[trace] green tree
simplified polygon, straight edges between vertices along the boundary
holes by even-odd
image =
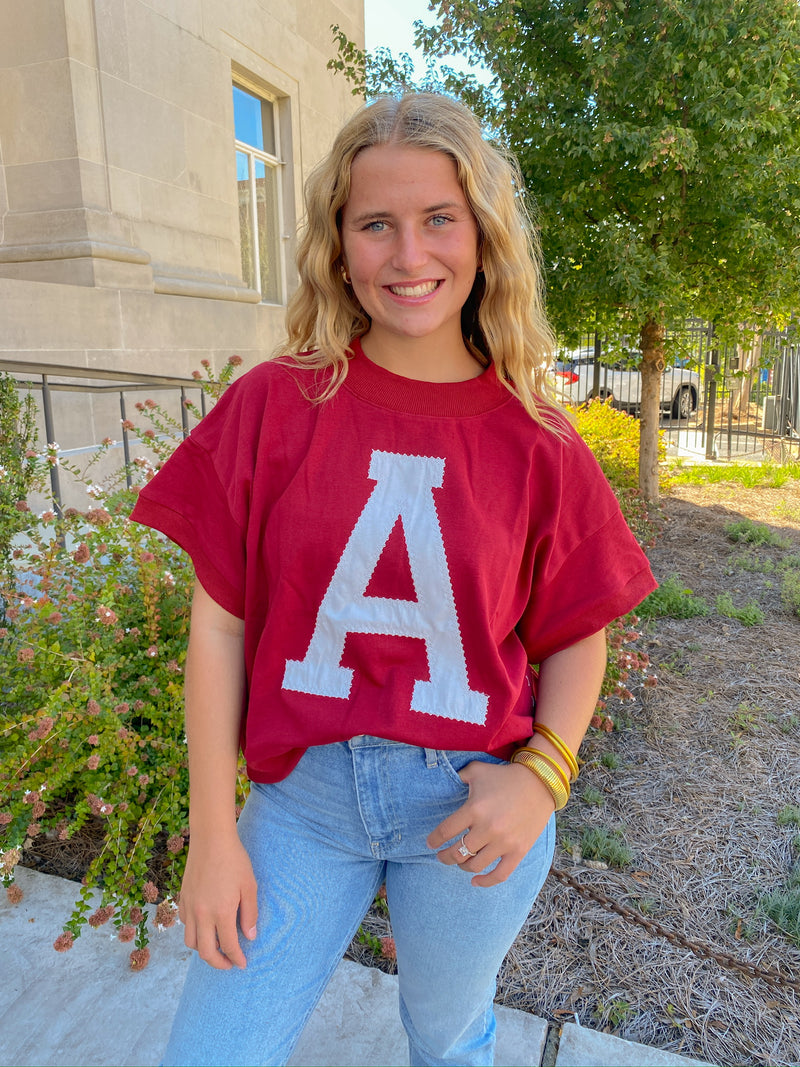
[[[658,498],[658,439],[660,376],[669,354],[665,347],[665,328],[695,315],[714,322],[720,334],[733,336],[772,324],[783,324],[798,306],[800,218],[800,10],[793,0],[436,0],[439,23],[428,29],[417,23],[417,39],[429,60],[427,82],[461,96],[517,155],[536,206],[548,274],[548,303],[555,326],[566,341],[588,326],[638,342],[642,380],[639,485],[648,500]],[[408,79],[408,65],[383,54],[367,61],[366,91],[391,88]],[[494,81],[486,88],[437,64],[456,52],[489,69]]]

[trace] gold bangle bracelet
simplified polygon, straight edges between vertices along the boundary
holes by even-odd
[[[558,775],[568,793],[570,790],[570,780],[568,775],[559,762],[547,753],[537,748],[529,746],[523,746],[519,751],[529,752],[546,761]]]
[[[569,787],[564,785],[562,778],[551,768],[539,752],[524,747],[515,751],[511,758],[511,763],[519,763],[523,765],[540,779],[553,797],[556,811],[562,809],[568,801],[570,793]]]
[[[545,725],[534,722],[532,728],[533,734],[538,733],[552,744],[564,759],[568,766],[571,774],[571,779],[573,782],[577,779],[579,772],[579,767],[575,756],[563,740],[551,729]]]

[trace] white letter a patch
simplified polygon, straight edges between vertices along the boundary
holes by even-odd
[[[432,491],[443,484],[444,459],[373,451],[368,476],[377,483],[350,536],[319,609],[313,635],[304,659],[287,661],[282,688],[320,696],[348,698],[354,671],[340,665],[347,633],[378,634],[419,638],[425,642],[430,680],[415,680],[411,710],[479,725],[485,722],[489,697],[469,688],[463,647],[444,546]],[[369,581],[399,516],[402,523],[416,595],[416,601],[366,596]]]

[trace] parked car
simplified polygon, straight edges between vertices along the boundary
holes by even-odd
[[[595,385],[595,356],[592,348],[571,352],[562,352],[553,369],[557,393],[563,403],[580,404],[597,396],[603,399],[610,399],[613,406],[632,414],[638,413],[641,400],[641,373],[631,365],[638,360],[638,353],[632,354],[629,360],[622,359],[612,365],[600,364],[598,380]],[[698,372],[676,365],[667,368],[661,376],[661,411],[672,419],[687,419],[697,410],[701,391],[701,380]]]

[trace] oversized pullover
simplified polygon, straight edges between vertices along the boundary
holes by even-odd
[[[278,781],[291,771],[307,747],[369,734],[430,748],[485,751],[505,758],[531,734],[535,677],[530,667],[596,632],[637,605],[655,586],[650,569],[589,449],[566,423],[561,437],[536,423],[489,369],[475,379],[456,383],[428,383],[402,378],[369,361],[355,341],[345,383],[331,399],[317,404],[311,398],[325,374],[284,362],[266,362],[236,381],[140,494],[132,518],[162,531],[191,555],[198,580],[218,605],[243,620],[247,689],[242,739],[249,775],[258,782]]]

